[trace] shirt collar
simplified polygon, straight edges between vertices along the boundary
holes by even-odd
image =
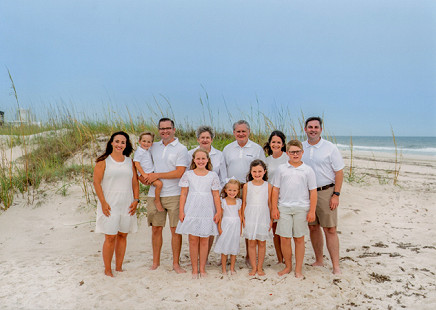
[[[235,141],[236,146],[240,148],[248,148],[252,146],[253,142],[249,139],[248,139],[247,143],[242,147],[239,145],[237,141]]]
[[[309,140],[306,140],[306,144],[308,148],[313,147],[317,148],[318,150],[321,147],[324,141],[325,140],[321,137],[319,142],[317,144],[313,145],[312,145],[307,141]]]
[[[179,142],[179,141],[177,137],[174,138],[176,139],[167,145],[176,146]],[[157,143],[162,145],[164,146],[166,145],[164,145],[162,140],[161,140],[158,142]]]

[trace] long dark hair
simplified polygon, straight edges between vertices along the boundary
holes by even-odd
[[[105,152],[100,156],[96,159],[96,162],[102,161],[106,159],[112,152],[113,148],[111,143],[113,142],[115,136],[120,135],[124,136],[126,139],[126,147],[123,151],[123,155],[128,156],[132,153],[133,149],[129,136],[126,132],[122,131],[118,131],[118,132],[113,133],[107,143]]]
[[[286,138],[283,132],[282,132],[278,130],[274,130],[270,135],[267,142],[265,144],[263,148],[265,152],[269,155],[272,155],[272,150],[270,146],[271,141],[274,136],[275,136],[279,137],[282,141],[283,145],[281,149],[281,151],[286,152]]]
[[[253,176],[251,174],[251,170],[253,167],[260,166],[265,170],[265,173],[263,177],[263,180],[266,181],[268,180],[268,173],[266,164],[261,160],[260,159],[256,159],[251,162],[248,174],[247,173],[246,181],[248,182],[254,180]]]

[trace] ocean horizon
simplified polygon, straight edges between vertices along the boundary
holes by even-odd
[[[436,137],[408,136],[395,136],[395,140],[397,145],[397,149],[398,153],[407,154],[425,155],[436,156]],[[389,153],[395,153],[395,144],[392,136],[352,136],[353,150],[358,151],[380,152]],[[340,150],[350,150],[350,136],[335,136],[331,138],[336,144]]]

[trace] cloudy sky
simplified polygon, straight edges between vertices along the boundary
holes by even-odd
[[[133,115],[159,117],[149,111],[159,105],[163,113],[172,112],[178,122],[202,123],[204,111],[209,121],[207,101],[216,126],[228,126],[229,119],[249,118],[253,122],[260,111],[277,123],[282,117],[291,118],[296,124],[300,116],[323,115],[330,132],[339,135],[391,135],[391,126],[399,136],[436,136],[436,1],[396,0],[263,1],[255,0],[188,1],[112,0],[1,0],[0,5],[0,106],[10,120],[17,104],[11,93],[10,71],[18,93],[20,106],[31,109],[43,120],[49,110],[71,109],[79,116],[98,117],[110,110],[121,115],[127,110]]]

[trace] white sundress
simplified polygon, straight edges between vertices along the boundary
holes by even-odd
[[[179,182],[179,187],[187,187],[189,188],[186,202],[184,208],[185,217],[183,222],[179,221],[176,229],[176,233],[181,234],[188,234],[200,237],[208,237],[212,235],[216,236],[218,233],[217,225],[213,220],[216,210],[213,199],[212,190],[220,190],[220,182],[217,174],[210,170],[207,175],[203,176],[196,175],[193,170],[190,170],[185,172]]]
[[[245,224],[243,235],[246,239],[264,241],[272,239],[272,233],[269,229],[270,223],[270,212],[268,204],[268,183],[266,182],[259,186],[254,186],[251,181],[247,183],[247,191],[245,211],[244,210]]]
[[[240,251],[240,237],[241,223],[238,211],[240,210],[242,202],[241,199],[236,199],[236,204],[232,205],[228,205],[225,199],[222,199],[223,217],[221,223],[222,234],[218,238],[215,245],[214,252],[219,254],[230,255],[238,255]]]
[[[128,233],[137,231],[137,219],[136,214],[132,216],[129,213],[129,208],[134,199],[133,195],[132,180],[133,176],[132,161],[129,157],[125,157],[124,162],[117,162],[109,155],[105,160],[105,170],[101,184],[103,191],[104,198],[111,208],[109,217],[105,216],[102,211],[101,203],[98,200],[96,226],[95,232],[111,235],[115,235],[119,232]]]

